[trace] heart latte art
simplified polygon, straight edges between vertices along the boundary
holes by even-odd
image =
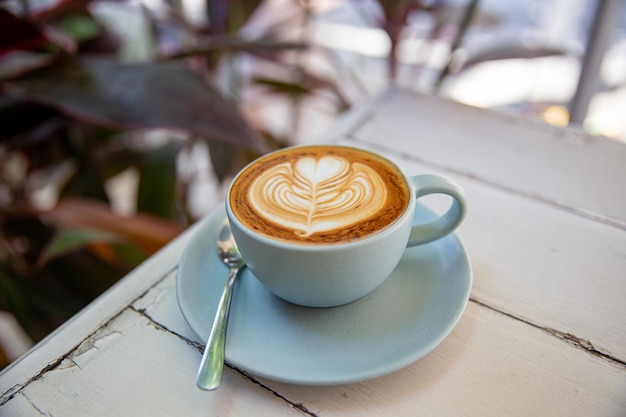
[[[248,195],[251,207],[262,216],[286,228],[294,230],[300,236],[307,237],[315,233],[332,230],[362,221],[374,215],[384,206],[386,191],[383,181],[376,171],[363,164],[356,162],[352,163],[341,156],[324,156],[318,159],[306,156],[291,162],[285,162],[272,167],[259,176],[251,185]]]
[[[409,200],[409,191],[403,176],[393,164],[382,158],[361,150],[338,146],[312,146],[291,148],[269,155],[254,162],[235,179],[230,191],[230,205],[237,218],[254,231],[275,239],[306,243],[338,243],[353,240],[383,229],[394,221],[404,212]]]

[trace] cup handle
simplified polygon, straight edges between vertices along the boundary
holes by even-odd
[[[426,243],[443,237],[451,232],[460,224],[464,217],[466,210],[466,205],[463,191],[461,187],[451,180],[447,178],[437,175],[428,174],[409,177],[415,188],[416,195],[416,199],[426,195],[439,193],[448,195],[453,198],[452,203],[448,211],[436,219],[428,223],[413,226],[407,246],[408,247]]]

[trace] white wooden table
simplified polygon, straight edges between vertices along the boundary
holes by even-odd
[[[394,159],[410,173],[432,172],[450,176],[466,189],[470,213],[457,233],[467,248],[475,275],[470,301],[461,320],[447,339],[426,357],[401,370],[373,380],[348,385],[315,387],[285,384],[255,377],[232,367],[226,369],[222,389],[205,393],[194,386],[203,343],[193,334],[178,309],[175,287],[177,266],[183,249],[197,228],[190,229],[0,374],[0,416],[191,416],[308,415],[397,416],[420,415],[447,416],[626,416],[626,145],[583,133],[403,91],[390,90],[343,118],[324,140],[374,149]],[[436,200],[428,203],[435,211],[441,203]]]

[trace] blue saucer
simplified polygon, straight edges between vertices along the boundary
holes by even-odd
[[[233,295],[226,345],[226,362],[257,376],[285,382],[312,385],[325,385],[357,382],[391,373],[425,356],[444,340],[459,320],[467,304],[472,284],[472,273],[467,253],[456,235],[452,234],[437,241],[406,250],[398,266],[384,284],[372,293],[353,303],[338,307],[321,309],[296,306],[273,295],[245,268],[239,277]],[[226,212],[221,208],[205,218],[183,253],[178,270],[177,291],[179,306],[186,320],[202,341],[207,339],[228,270],[217,257],[215,243]],[[413,223],[422,223],[434,217],[432,212],[418,204]]]

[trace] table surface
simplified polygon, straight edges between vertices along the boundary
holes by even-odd
[[[179,309],[175,290],[177,266],[186,245],[198,228],[194,226],[138,268],[0,374],[0,416],[160,416],[311,415],[397,416],[414,415],[518,416],[523,415],[570,416],[626,416],[626,144],[509,115],[471,107],[430,96],[391,89],[340,119],[323,141],[355,145],[374,150],[393,159],[411,175],[428,172],[449,176],[464,187],[470,211],[457,233],[467,249],[473,270],[473,287],[465,313],[450,335],[429,355],[391,374],[359,383],[315,387],[289,384],[259,378],[227,364],[222,388],[210,393],[195,388],[195,376],[204,344],[188,326]],[[436,198],[425,203],[436,212],[444,209]]]

